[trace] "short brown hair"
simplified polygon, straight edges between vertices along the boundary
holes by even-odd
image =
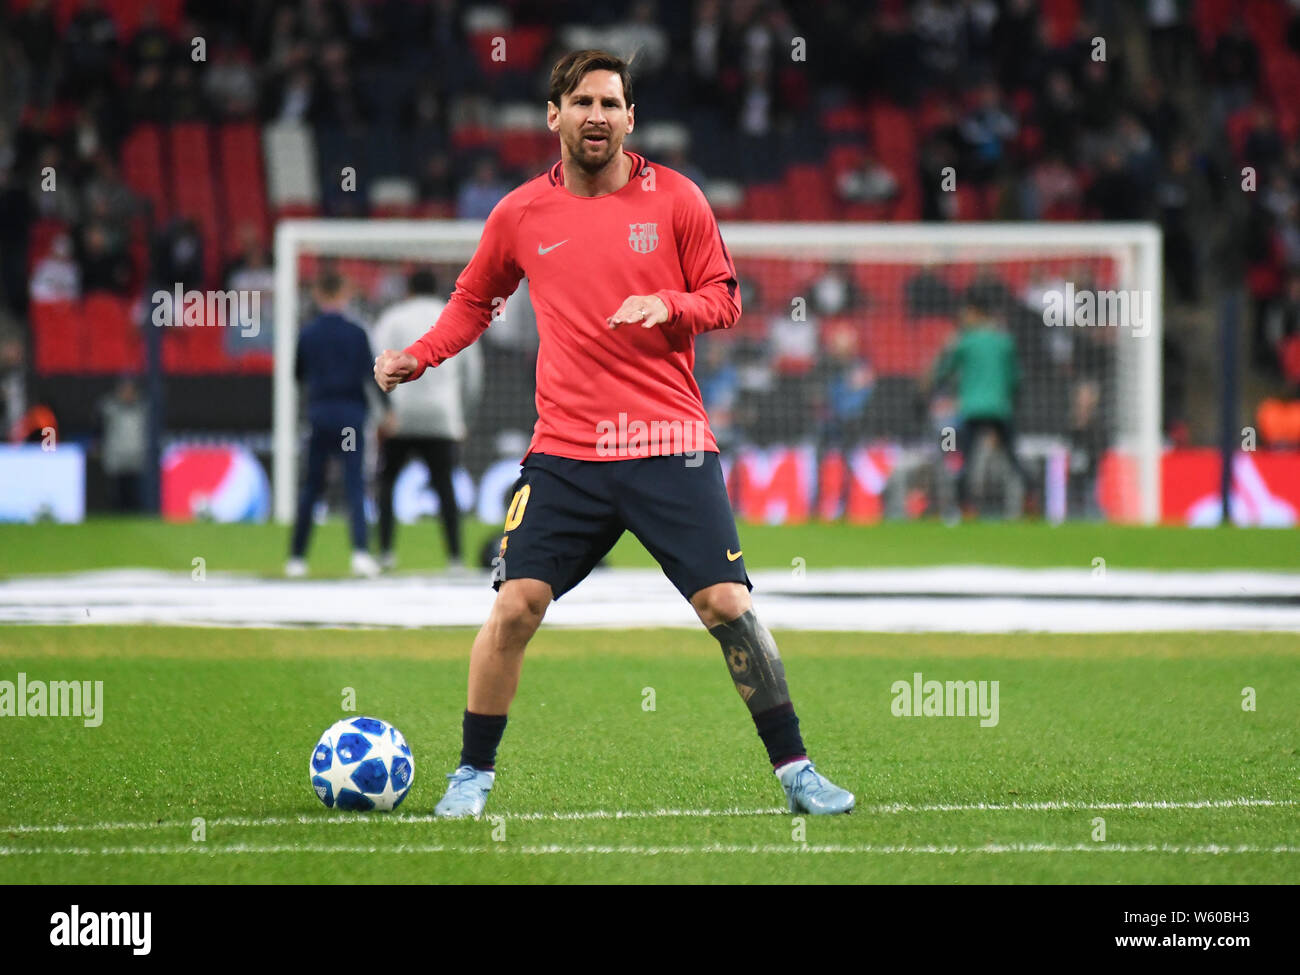
[[[345,280],[332,262],[321,267],[314,282],[314,290],[317,300],[332,301],[341,296],[345,289]]]
[[[630,60],[625,60],[607,52],[595,49],[585,49],[570,53],[555,64],[550,77],[549,100],[560,108],[562,96],[572,93],[587,73],[598,70],[608,70],[619,75],[622,85],[626,107],[633,105],[632,86],[630,72]]]

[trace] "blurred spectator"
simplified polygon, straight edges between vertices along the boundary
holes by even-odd
[[[1155,142],[1136,116],[1126,112],[1119,117],[1112,136],[1115,145],[1122,155],[1124,167],[1143,191],[1153,186],[1156,178],[1160,161]]]
[[[998,67],[998,78],[1005,90],[1013,90],[1035,86],[1041,81],[1043,66],[1043,46],[1041,23],[1035,0],[1006,0],[1001,5],[1000,14],[991,29],[991,41],[994,58]]]
[[[918,42],[920,61],[930,79],[942,88],[955,82],[958,69],[962,62],[962,45],[964,37],[964,12],[961,5],[947,0],[920,0],[911,7],[912,22]]]
[[[1000,93],[996,85],[987,82],[976,90],[972,105],[962,118],[958,127],[966,148],[962,168],[963,177],[981,183],[991,180],[1003,158],[1005,144],[1014,138],[1018,129],[1017,122],[1002,103]]]
[[[419,187],[421,201],[450,201],[456,196],[456,185],[451,169],[450,157],[445,152],[434,152],[428,159],[421,175]]]
[[[75,224],[81,217],[80,195],[74,179],[71,165],[64,166],[65,157],[58,146],[51,143],[43,147],[29,177],[30,195],[34,219],[53,219],[69,224]]]
[[[1074,83],[1067,71],[1058,68],[1048,74],[1045,88],[1035,107],[1034,117],[1037,128],[1042,134],[1042,144],[1045,151],[1065,159],[1078,159],[1079,132],[1082,122],[1078,96]]]
[[[153,267],[156,280],[163,288],[169,289],[179,284],[183,290],[201,289],[204,285],[203,241],[197,224],[193,219],[181,216],[173,219],[155,239]]]
[[[851,202],[872,204],[888,202],[897,198],[899,194],[898,182],[892,171],[868,154],[860,164],[841,173],[836,184],[836,189],[842,199]]]
[[[624,19],[614,24],[606,31],[604,43],[611,50],[618,52],[635,53],[635,65],[639,78],[652,78],[658,75],[666,64],[669,52],[669,40],[667,32],[659,24],[658,5],[652,0],[635,0],[628,8]]]
[[[198,121],[205,120],[209,114],[202,92],[197,83],[193,65],[187,60],[182,60],[171,70],[169,89],[167,93],[168,115],[170,122]]]
[[[131,283],[131,268],[121,241],[105,223],[90,222],[81,229],[79,259],[82,285],[85,292],[106,291],[122,295],[128,295]]]
[[[782,308],[775,311],[768,319],[768,356],[775,370],[783,375],[800,376],[807,374],[816,364],[818,348],[818,321],[815,315],[792,316],[792,302],[787,302]]]
[[[1133,220],[1141,218],[1149,198],[1133,174],[1126,166],[1122,151],[1116,146],[1104,151],[1098,172],[1085,194],[1085,202],[1097,218],[1104,220]]]
[[[1257,172],[1259,185],[1265,185],[1272,175],[1273,169],[1283,158],[1283,144],[1272,109],[1262,102],[1257,102],[1251,107],[1249,117],[1249,126],[1242,150],[1242,156]]]
[[[664,165],[687,177],[698,185],[702,187],[706,179],[704,172],[692,162],[682,147],[678,146],[673,147],[659,154],[659,158]]]
[[[157,2],[144,2],[141,14],[140,25],[128,44],[127,51],[127,60],[133,71],[137,72],[146,65],[154,65],[165,69],[174,56],[172,39],[160,21]]]
[[[313,73],[305,68],[297,68],[288,75],[278,89],[272,92],[269,114],[272,120],[284,122],[305,122],[310,120],[316,97],[316,82]]]
[[[910,29],[904,11],[883,9],[879,12],[874,27],[864,22],[856,51],[849,52],[852,73],[859,76],[862,90],[885,90],[898,103],[908,105],[914,104],[922,87],[917,37]]]
[[[169,94],[164,83],[164,71],[162,65],[150,64],[141,69],[135,76],[129,96],[128,114],[133,124],[166,122],[170,116]]]
[[[495,159],[490,156],[484,156],[475,163],[472,177],[462,186],[457,196],[456,217],[463,219],[486,219],[493,208],[509,191],[510,187],[499,178]]]
[[[1182,113],[1159,80],[1153,77],[1147,79],[1135,103],[1135,111],[1145,129],[1155,141],[1161,152],[1167,152],[1175,139],[1182,133],[1184,126]]]
[[[26,353],[23,340],[17,329],[0,326],[0,408],[4,409],[0,416],[0,433],[15,429],[26,408]]]
[[[812,282],[809,289],[812,309],[817,316],[828,317],[840,316],[859,309],[862,299],[853,280],[851,266],[841,264],[830,267],[821,275]]]
[[[28,284],[27,252],[29,227],[33,217],[33,209],[27,193],[19,182],[12,168],[0,165],[0,294],[6,307],[18,318],[22,318],[26,311]]]
[[[1067,482],[1067,516],[1073,517],[1096,518],[1100,513],[1096,492],[1097,476],[1101,458],[1110,443],[1101,408],[1101,387],[1097,379],[1087,376],[1075,383],[1072,389],[1068,431],[1070,449]]]
[[[739,373],[731,355],[731,343],[711,336],[699,343],[701,354],[697,357],[695,373],[705,407],[709,414],[711,423],[716,432],[719,414],[729,415],[734,408],[739,389]]]
[[[1165,269],[1172,283],[1175,296],[1182,301],[1198,301],[1201,294],[1201,247],[1197,230],[1211,214],[1211,203],[1207,181],[1194,163],[1190,146],[1181,141],[1173,147],[1164,172],[1157,183],[1156,202],[1163,235]]]
[[[80,9],[72,18],[63,32],[62,44],[64,53],[63,66],[66,96],[74,100],[82,99],[94,90],[112,86],[112,66],[117,46],[117,31],[113,20],[103,8],[102,0],[81,0]]]
[[[436,132],[445,128],[445,100],[446,96],[433,79],[423,77],[416,85],[403,106],[402,117],[402,124],[411,130]]]
[[[851,327],[837,327],[829,330],[818,370],[818,386],[823,392],[818,408],[818,443],[821,448],[854,446],[865,434],[865,417],[875,384],[875,375],[869,363],[859,356],[857,348],[857,335]]]
[[[1300,270],[1295,270],[1288,275],[1283,293],[1277,301],[1269,303],[1263,314],[1262,341],[1273,357],[1270,370],[1278,374],[1285,374],[1284,363],[1288,343],[1300,334]]]
[[[122,512],[140,511],[142,479],[147,459],[148,410],[133,379],[125,378],[120,381],[112,395],[101,401],[100,412],[102,425],[101,464],[112,485],[113,507]]]
[[[930,268],[926,267],[906,281],[904,287],[904,299],[908,315],[912,317],[948,316],[955,314],[957,306],[956,298],[948,284]]]
[[[1020,187],[1020,216],[1026,220],[1062,220],[1078,218],[1083,194],[1082,186],[1076,171],[1067,164],[1059,154],[1051,153],[1034,166]]]
[[[256,80],[251,64],[231,45],[219,45],[211,52],[209,65],[203,73],[203,94],[217,116],[227,119],[241,119],[253,114],[257,105],[257,91]]]
[[[56,68],[56,53],[58,49],[59,38],[53,14],[53,0],[33,0],[19,16],[14,32],[26,60],[32,71],[33,96],[37,100],[43,100],[52,94],[51,90]]]
[[[260,327],[256,334],[241,334],[243,330],[226,329],[226,346],[229,353],[236,356],[252,349],[270,350],[274,348],[274,270],[261,235],[256,226],[245,224],[238,229],[239,255],[226,268],[223,276],[225,289],[251,294],[257,292]]]
[[[744,83],[740,93],[738,111],[738,128],[744,134],[757,137],[767,135],[772,128],[774,109],[773,78],[766,68],[756,67],[746,72]]]
[[[111,154],[101,150],[94,158],[92,171],[83,189],[83,197],[89,215],[116,225],[124,234],[130,222],[140,210],[141,201],[120,176]]]
[[[1220,125],[1234,112],[1248,105],[1253,97],[1259,72],[1258,50],[1248,31],[1244,17],[1232,17],[1226,30],[1216,41],[1211,61],[1211,76],[1214,82],[1214,120]]]
[[[1183,82],[1188,75],[1195,50],[1195,38],[1190,22],[1193,0],[1146,0],[1151,52],[1153,63],[1157,73],[1166,83],[1175,84]]]
[[[33,269],[30,286],[30,300],[35,303],[52,302],[74,302],[81,298],[81,270],[74,259],[72,240],[65,234],[60,234],[52,243],[50,253],[38,261]]]

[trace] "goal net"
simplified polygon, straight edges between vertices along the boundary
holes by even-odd
[[[720,446],[733,503],[740,517],[769,523],[955,516],[959,506],[994,517],[1030,513],[1051,519],[1088,518],[1154,523],[1160,511],[1162,309],[1159,230],[1147,224],[729,224],[721,228],[741,280],[743,314],[735,328],[698,337],[695,372]],[[299,327],[311,316],[310,282],[323,260],[331,262],[355,291],[354,316],[367,327],[405,293],[405,277],[416,267],[432,268],[445,298],[478,242],[482,224],[476,221],[287,220],[276,227],[274,510],[279,521],[292,519],[298,477],[300,420],[292,357]],[[495,522],[533,427],[537,337],[526,280],[479,341],[487,383],[473,413],[456,486],[462,507]],[[1011,397],[1005,424],[977,423],[984,399],[1007,377],[987,374],[985,359],[951,354],[969,332],[1010,336],[1018,382],[1000,393]],[[414,472],[399,481],[398,518],[434,513],[437,502]]]

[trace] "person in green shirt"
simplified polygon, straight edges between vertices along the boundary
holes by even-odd
[[[1015,407],[1021,379],[1018,353],[1014,340],[977,288],[966,295],[961,313],[961,329],[940,353],[930,376],[931,390],[955,382],[960,422],[955,443],[962,456],[962,467],[958,482],[958,502],[964,509],[969,502],[972,449],[983,437],[990,436],[1008,461],[1023,494],[1028,480],[1016,454],[1014,425]]]

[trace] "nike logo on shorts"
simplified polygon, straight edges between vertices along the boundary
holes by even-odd
[[[732,562],[736,561],[743,554],[743,550],[735,552],[734,555],[728,547],[726,554],[727,559]]]

